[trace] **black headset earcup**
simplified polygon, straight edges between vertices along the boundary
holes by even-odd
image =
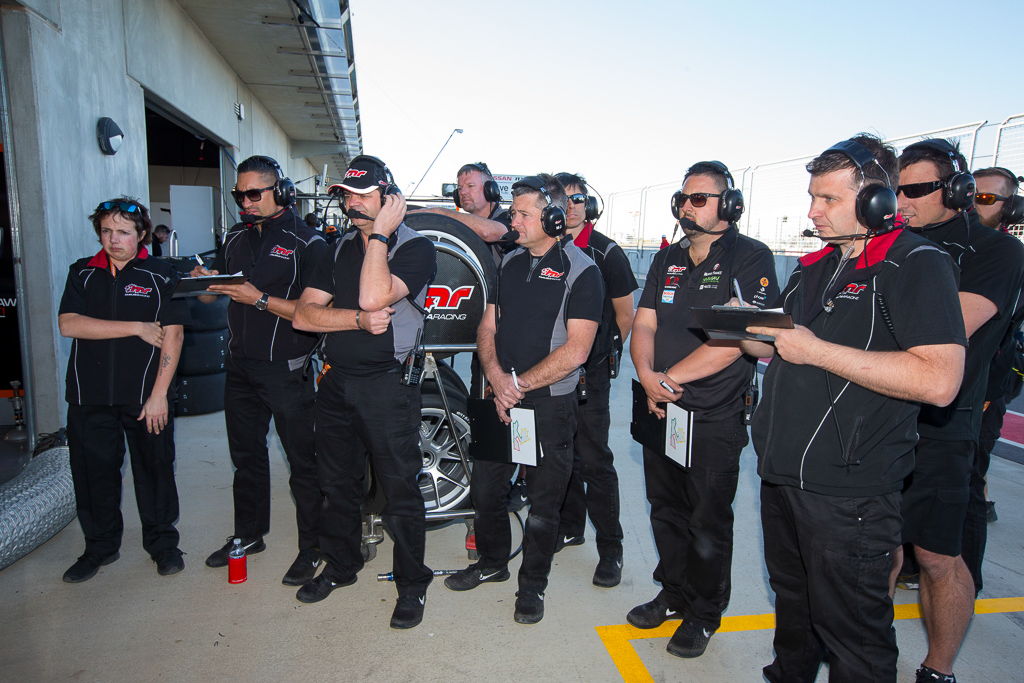
[[[542,227],[545,233],[550,237],[557,238],[563,235],[566,229],[566,215],[564,210],[558,206],[550,205],[542,210],[541,219]]]
[[[496,203],[501,201],[501,195],[500,188],[496,182],[492,180],[489,180],[484,183],[483,189],[484,199],[489,203]]]
[[[1024,196],[1014,195],[1005,201],[1003,210],[1000,217],[1000,222],[1005,225],[1016,225],[1024,222]]]
[[[970,173],[962,172],[954,172],[945,182],[943,194],[943,203],[948,208],[956,210],[964,210],[973,206],[976,189],[976,181]]]
[[[861,189],[856,198],[856,214],[859,222],[870,231],[875,233],[886,232],[893,229],[895,217],[897,210],[897,196],[893,190],[881,184],[872,184]]]
[[[601,214],[599,210],[597,198],[593,196],[588,195],[585,204],[585,218],[587,221],[594,222],[599,218]]]
[[[671,213],[674,219],[679,220],[680,198],[683,192],[679,190],[672,195],[670,202],[671,202]]]
[[[274,189],[274,200],[277,205],[283,207],[288,207],[294,205],[296,201],[296,187],[289,177],[279,179]]]
[[[457,185],[452,194],[452,198],[454,203],[457,208],[461,208],[460,192]]]
[[[737,222],[740,218],[744,209],[744,201],[741,191],[733,188],[728,188],[721,193],[719,204],[718,215],[719,219],[731,223]]]

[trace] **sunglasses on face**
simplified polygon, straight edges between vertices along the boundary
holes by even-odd
[[[575,193],[567,196],[567,200],[575,204],[585,204],[588,195],[581,193]]]
[[[262,188],[246,190],[240,190],[234,189],[230,192],[237,204],[241,205],[243,198],[247,198],[251,202],[257,202],[261,199],[263,192],[276,188],[276,183],[273,185]]]
[[[114,209],[127,213],[134,213],[140,211],[139,205],[133,203],[121,201],[106,201],[99,204],[94,212],[107,211]]]
[[[943,186],[943,180],[934,181],[910,184],[903,185],[899,185],[897,189],[897,194],[902,193],[908,198],[913,199],[923,197],[942,188]]]
[[[1011,198],[1009,197],[993,193],[986,193],[980,192],[975,194],[975,203],[979,205],[990,206],[994,204],[998,201],[1005,201]]]
[[[681,209],[688,199],[694,208],[699,208],[703,207],[707,204],[707,200],[712,197],[720,197],[722,194],[714,193],[706,193],[700,192],[688,194],[679,191],[676,195],[676,206]]]

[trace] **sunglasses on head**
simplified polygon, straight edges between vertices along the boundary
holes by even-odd
[[[902,193],[908,198],[919,198],[932,193],[942,188],[945,184],[940,179],[936,181],[899,185],[897,189],[897,194]]]
[[[140,211],[140,208],[137,204],[129,202],[117,200],[105,201],[100,203],[95,210],[95,212],[104,211],[109,211],[115,209],[128,213],[134,213]]]
[[[990,206],[994,204],[998,201],[1005,201],[1010,199],[1010,197],[1005,196],[993,193],[988,193],[980,192],[975,194],[975,203],[979,205]]]
[[[721,197],[720,193],[708,193],[700,192],[689,194],[678,192],[675,196],[677,208],[682,208],[688,199],[694,208],[700,208],[705,206],[709,198],[714,197]]]
[[[239,190],[235,189],[231,190],[231,194],[235,201],[240,205],[245,197],[251,202],[257,202],[261,199],[263,192],[276,188],[276,183],[268,187],[246,190]]]
[[[575,193],[567,196],[567,200],[575,204],[584,204],[587,199],[587,195],[583,193]]]

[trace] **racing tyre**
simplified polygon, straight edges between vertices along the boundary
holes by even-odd
[[[175,407],[175,416],[198,415],[221,411],[224,407],[224,397],[226,376],[226,372],[217,372],[212,374],[189,376],[179,376],[178,381],[178,396]]]
[[[225,329],[206,331],[185,331],[178,369],[179,374],[183,376],[192,376],[223,372],[225,368],[225,362],[229,332]]]

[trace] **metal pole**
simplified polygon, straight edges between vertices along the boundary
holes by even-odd
[[[443,144],[438,152],[410,194],[410,196],[414,196],[420,185],[452,138],[456,133],[463,134],[463,129],[455,128],[452,132],[444,144]]]

